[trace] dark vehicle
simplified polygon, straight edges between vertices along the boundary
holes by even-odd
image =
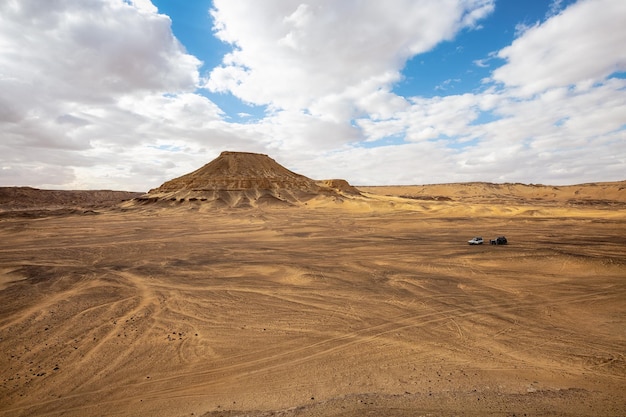
[[[491,239],[490,242],[491,245],[503,245],[507,244],[507,241],[506,237],[502,236],[500,236],[495,239]]]

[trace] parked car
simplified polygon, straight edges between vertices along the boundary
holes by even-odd
[[[474,238],[468,241],[469,245],[476,245],[483,244],[483,242],[484,242],[482,237],[474,237]]]
[[[502,236],[500,236],[495,239],[491,239],[490,242],[493,245],[502,245],[507,244],[507,240],[506,237]]]

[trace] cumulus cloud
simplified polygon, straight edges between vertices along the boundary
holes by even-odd
[[[613,0],[582,0],[542,24],[533,27],[527,30],[509,46],[501,50],[497,55],[507,63],[493,71],[493,79],[516,91],[519,95],[532,95],[550,88],[601,81],[613,73],[626,71],[626,49],[620,46],[626,44],[626,31],[622,30],[626,15],[626,2]]]
[[[408,58],[429,50],[444,40],[450,40],[461,28],[471,28],[494,9],[494,0],[397,0],[393,2],[373,2],[321,0],[310,4],[286,1],[260,2],[217,0],[212,13],[216,23],[216,36],[233,45],[234,50],[224,58],[223,64],[212,71],[206,86],[213,91],[227,91],[249,103],[270,105],[275,108],[293,110],[307,109],[324,115],[327,103],[332,102],[348,114],[360,111],[368,112],[356,98],[373,94],[379,89],[388,90],[392,84],[401,79],[401,70]]]
[[[171,32],[171,20],[166,16],[158,14],[149,1],[94,0],[89,2],[20,0],[0,2],[0,149],[5,169],[1,181],[5,184],[30,184],[63,187],[92,185],[77,178],[70,167],[90,166],[94,172],[115,174],[116,169],[108,169],[115,160],[124,161],[128,152],[159,131],[161,125],[143,137],[135,131],[136,126],[152,125],[176,112],[175,106],[202,106],[201,97],[190,99],[189,94],[198,86],[200,61],[187,53]],[[208,117],[216,113],[214,106],[208,105],[197,110]],[[109,161],[99,157],[116,148],[120,152]],[[162,111],[160,115],[145,113],[159,105]],[[141,103],[143,107],[141,112],[128,102]],[[170,102],[169,108],[162,104],[163,99]],[[19,172],[19,181],[15,181],[15,172]],[[110,185],[122,185],[111,180]],[[33,165],[43,169],[32,169]]]
[[[173,36],[170,29],[170,19],[166,16],[144,12],[124,3],[113,1],[72,2],[68,1],[49,2],[44,5],[36,0],[5,1],[0,6],[2,25],[2,64],[3,80],[21,81],[21,88],[29,87],[33,93],[44,93],[59,100],[71,100],[95,103],[110,101],[112,97],[132,91],[186,91],[193,90],[198,81],[197,67],[201,64],[196,58],[185,53],[182,47]],[[44,100],[34,101],[38,98],[45,98],[43,94],[33,94],[31,104],[41,104]]]
[[[402,70],[408,59],[428,51],[465,30],[477,30],[494,9],[494,0],[396,0],[392,2],[372,2],[320,0],[315,2],[216,0],[212,9],[216,36],[233,47],[218,67],[202,69],[202,62],[188,53],[172,33],[170,18],[160,13],[149,0],[93,0],[88,2],[13,0],[0,2],[0,185],[31,185],[49,188],[107,188],[147,190],[170,178],[192,171],[227,149],[267,153],[288,168],[314,178],[343,177],[356,184],[411,184],[478,180],[560,183],[623,179],[626,162],[626,80],[617,73],[626,71],[625,33],[620,27],[626,19],[626,4],[621,0],[581,0],[563,10],[561,1],[553,0],[544,21],[524,29],[510,45],[474,61],[476,65],[493,69],[482,85],[469,92],[454,94],[458,82],[452,77],[434,97],[400,96],[393,88],[403,79]],[[210,99],[215,94],[230,94],[247,103],[268,106],[265,114],[236,123]]]
[[[623,2],[616,0],[582,1],[562,11],[560,1],[553,1],[546,13],[546,20],[519,32],[513,44],[475,62],[496,67],[482,92],[426,98],[401,97],[392,92],[392,86],[402,78],[401,70],[407,59],[431,49],[440,42],[451,39],[463,27],[474,29],[494,8],[493,2],[405,2],[402,7],[390,7],[390,3],[363,5],[348,1],[337,7],[330,2],[318,2],[314,6],[275,1],[271,7],[254,6],[254,12],[236,2],[216,1],[213,13],[219,38],[233,45],[234,51],[225,57],[222,65],[211,72],[207,87],[215,91],[227,91],[248,102],[289,110],[285,115],[271,117],[269,136],[276,137],[289,130],[290,134],[276,148],[289,150],[292,159],[315,175],[332,172],[359,183],[424,182],[476,180],[554,182],[583,181],[593,173],[580,167],[599,165],[585,159],[603,160],[601,171],[606,177],[619,179],[625,162],[616,157],[624,147],[618,139],[624,137],[624,97],[622,80],[610,78],[612,73],[624,70],[623,57],[624,31],[619,29],[626,16]],[[307,140],[307,132],[314,131],[319,119],[330,122]],[[384,175],[371,180],[371,164],[377,164]],[[453,79],[439,88],[443,93],[454,83]],[[363,163],[360,158],[372,157],[375,162]],[[432,172],[446,172],[434,179]],[[430,157],[420,159],[427,149]],[[314,150],[298,154],[298,149]],[[505,60],[499,68],[496,59]]]
[[[622,45],[626,40],[618,27],[626,18],[626,5],[620,1],[601,0],[597,1],[582,1],[524,32],[509,46],[497,53],[506,63],[494,70],[483,92],[427,98],[417,97],[409,98],[411,105],[383,121],[364,117],[357,121],[368,141],[380,141],[387,137],[402,137],[405,141],[437,143],[437,150],[446,153],[427,165],[435,167],[435,172],[450,169],[446,176],[449,181],[463,181],[472,180],[565,183],[590,181],[595,178],[621,179],[625,168],[626,136],[626,80],[613,75],[626,69]],[[401,145],[369,152],[395,152],[397,148],[405,148],[407,157],[403,164],[397,162],[395,166],[402,166],[412,173],[413,182],[422,183],[440,180],[412,167],[410,146]]]

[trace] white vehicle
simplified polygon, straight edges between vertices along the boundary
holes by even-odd
[[[484,242],[482,237],[474,237],[474,238],[468,241],[469,245],[479,245],[484,243],[482,242]]]

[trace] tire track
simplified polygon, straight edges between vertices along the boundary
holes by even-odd
[[[286,351],[259,357],[259,352],[227,358],[235,363],[219,366],[209,370],[200,370],[124,385],[125,398],[103,399],[112,392],[107,388],[82,392],[56,399],[4,410],[0,413],[22,413],[31,410],[54,409],[64,401],[80,399],[83,404],[91,403],[97,398],[98,404],[113,406],[128,400],[128,396],[139,395],[146,399],[189,398],[204,392],[225,383],[220,377],[227,375],[234,379],[310,362],[316,359],[350,348],[356,344],[369,343],[396,331],[422,327],[439,322],[470,317],[477,315],[488,314],[492,311],[500,312],[535,306],[540,300],[532,300],[521,304],[517,302],[492,302],[475,305],[471,311],[466,311],[466,307],[448,308],[442,311],[435,311],[420,315],[415,315],[411,312],[390,318],[384,323],[350,332]],[[593,293],[576,295],[558,300],[555,305],[586,301],[614,295],[609,291],[598,291]],[[148,287],[139,283],[138,288],[143,297],[141,302],[123,317],[129,317],[133,314],[150,305]],[[141,279],[130,273],[119,273],[131,282],[140,283]],[[112,370],[121,363],[119,359],[108,367]],[[90,406],[72,408],[71,411],[79,411]],[[562,366],[554,365],[550,369],[562,370]],[[58,413],[51,411],[40,415],[53,415]],[[509,369],[504,366],[495,369]],[[621,376],[614,379],[623,380]]]
[[[78,363],[79,369],[84,369],[88,364],[97,363],[95,357],[101,355],[102,351],[108,348],[123,330],[123,325],[133,318],[138,316],[142,316],[144,321],[148,321],[154,316],[158,314],[160,310],[159,304],[153,301],[153,294],[150,288],[145,284],[141,278],[128,272],[113,271],[109,269],[107,272],[121,278],[123,284],[132,286],[136,290],[136,295],[125,299],[133,298],[138,300],[137,305],[116,318],[114,327],[103,336],[100,337],[97,345],[87,351]],[[118,354],[113,361],[108,361],[105,366],[98,369],[87,379],[81,383],[81,386],[87,386],[100,378],[101,375],[113,370],[118,369],[120,365],[126,362],[133,352],[129,349]],[[137,335],[136,343],[146,336],[145,333]],[[119,300],[114,303],[119,303],[124,300]]]

